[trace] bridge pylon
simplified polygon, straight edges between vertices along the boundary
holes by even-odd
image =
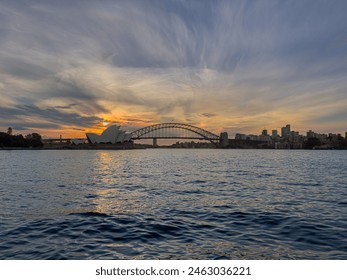
[[[153,147],[157,147],[158,146],[157,142],[157,138],[153,138]]]

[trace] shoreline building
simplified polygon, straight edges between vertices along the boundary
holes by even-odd
[[[112,144],[128,142],[131,140],[131,133],[126,133],[125,131],[121,130],[120,131],[120,126],[114,125],[112,125],[103,131],[101,135],[98,135],[94,133],[86,133],[86,136],[89,143],[94,144]]]
[[[286,126],[281,128],[281,137],[284,139],[289,139],[291,130],[290,125],[291,124],[287,124]]]

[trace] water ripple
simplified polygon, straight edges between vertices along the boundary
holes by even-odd
[[[146,151],[70,151],[45,151],[41,154],[35,154],[37,168],[27,163],[33,156],[33,151],[14,151],[10,153],[3,151],[3,159],[8,166],[17,166],[18,170],[14,176],[6,173],[0,188],[1,197],[0,210],[1,227],[0,236],[0,259],[347,259],[347,219],[346,204],[347,190],[342,173],[346,170],[347,154],[321,151],[298,151],[218,150],[150,150]],[[0,169],[5,164],[0,160]],[[334,166],[334,170],[329,171],[329,166]]]

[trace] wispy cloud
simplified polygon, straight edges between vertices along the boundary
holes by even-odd
[[[198,124],[215,132],[225,129],[233,134],[236,130],[255,132],[266,126],[276,128],[289,122],[303,130],[310,128],[341,132],[345,130],[347,103],[346,105],[347,43],[345,10],[347,5],[346,1],[304,1],[300,2],[284,1],[135,1],[12,1],[0,0],[0,82],[1,114],[0,126],[3,130],[12,123],[19,128],[44,128],[48,131],[86,129],[94,127],[104,119],[135,127],[149,123],[173,120]]]

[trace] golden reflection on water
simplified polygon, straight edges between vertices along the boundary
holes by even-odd
[[[129,171],[128,161],[127,158],[129,154],[118,151],[111,151],[98,151],[94,165],[94,171],[95,175],[93,178],[93,183],[95,186],[93,193],[94,198],[92,202],[95,208],[95,211],[101,213],[124,214],[135,213],[139,211],[136,209],[145,209],[148,205],[142,191],[137,189],[130,183],[126,177]]]
[[[114,170],[117,170],[119,163],[119,161],[113,159],[115,158],[111,156],[110,152],[99,152],[98,154],[97,152],[96,167],[100,173],[101,172],[103,174],[108,172],[112,169],[111,168]]]
[[[92,202],[95,206],[95,211],[100,213],[125,214],[134,213],[140,209],[146,208],[146,202],[144,198],[144,194],[135,189],[130,189],[131,185],[126,184],[126,181],[121,177],[127,168],[126,163],[126,158],[118,151],[105,151],[97,154],[97,161],[95,165],[96,176],[95,180],[98,186],[94,192],[95,197]],[[105,189],[101,188],[105,185]]]
[[[136,191],[127,191],[125,186],[115,186],[114,188],[105,190],[97,190],[95,193],[96,198],[92,200],[95,207],[95,211],[100,213],[113,214],[132,214],[136,213],[141,209],[146,209],[148,206],[145,199],[144,195]]]

